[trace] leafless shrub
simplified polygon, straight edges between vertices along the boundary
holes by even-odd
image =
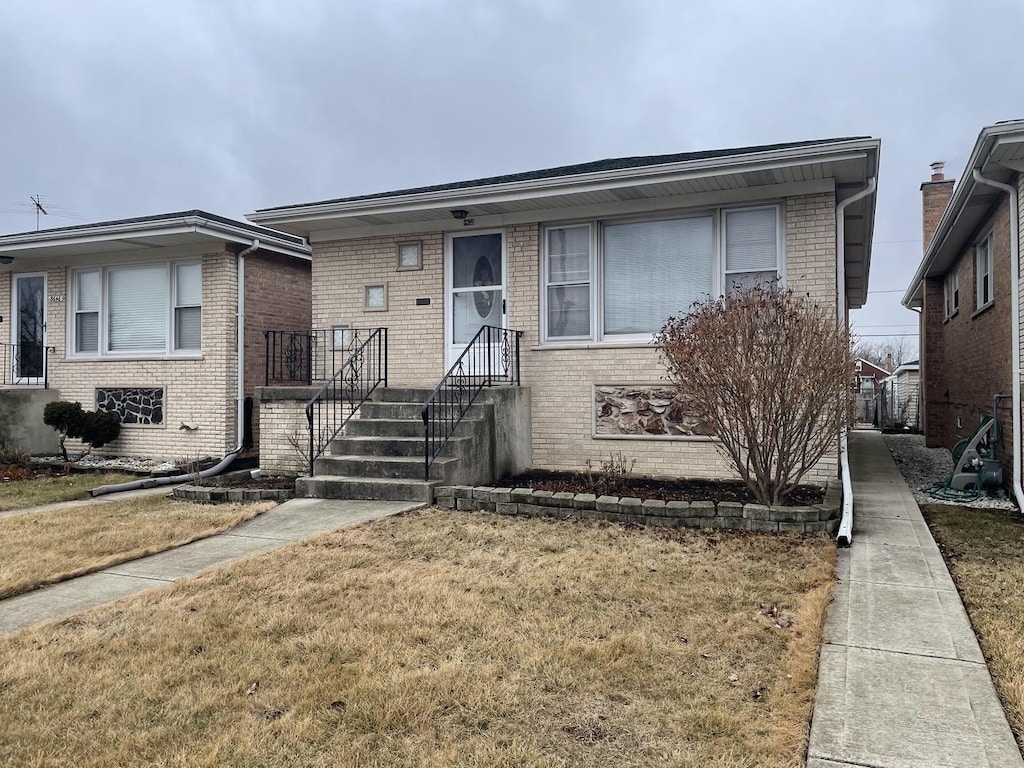
[[[670,378],[678,387],[681,406],[689,413],[713,425],[721,452],[731,462],[746,485],[762,504],[780,505],[803,477],[829,450],[837,449],[839,428],[847,429],[851,419],[847,390],[852,369],[848,334],[831,311],[776,286],[737,290],[729,296],[696,303],[688,315],[670,318],[656,337]]]
[[[591,460],[587,459],[581,478],[590,492],[596,495],[623,495],[628,489],[628,484],[637,460],[627,458],[621,451],[609,455],[609,460],[602,460],[599,469],[594,468]]]

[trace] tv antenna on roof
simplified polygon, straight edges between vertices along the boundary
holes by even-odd
[[[30,195],[30,199],[33,203],[35,207],[36,221],[36,231],[39,231],[40,219],[40,214],[45,215],[49,215],[42,203],[40,195],[36,194],[37,195]]]

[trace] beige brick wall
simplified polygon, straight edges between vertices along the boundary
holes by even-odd
[[[79,361],[66,359],[66,310],[69,306],[68,268],[47,268],[48,294],[65,296],[65,302],[48,303],[48,343],[56,349],[49,358],[50,387],[59,391],[61,399],[80,402],[88,410],[95,409],[95,388],[100,387],[163,387],[165,391],[165,412],[163,426],[125,425],[117,441],[95,452],[126,455],[136,454],[171,459],[198,455],[221,456],[236,445],[235,399],[236,395],[236,288],[235,257],[229,253],[217,253],[203,257],[202,355],[200,359],[129,359]],[[0,315],[10,322],[11,272],[0,275]],[[194,431],[178,429],[183,422],[197,425]]]
[[[444,307],[443,254],[444,236],[440,233],[424,233],[400,237],[386,236],[314,245],[312,281],[313,289],[313,327],[323,329],[339,325],[362,328],[384,326],[389,329],[389,376],[392,383],[407,386],[434,387],[444,372]],[[422,242],[422,270],[398,271],[397,243],[417,240]],[[367,285],[387,284],[388,311],[369,311],[364,308],[364,290]],[[430,305],[416,305],[416,298],[430,298]]]
[[[618,450],[636,462],[636,471],[649,474],[721,477],[733,474],[715,446],[707,440],[593,439],[592,414],[593,385],[601,383],[659,383],[666,374],[652,346],[605,346],[571,349],[540,346],[540,227],[536,224],[507,226],[509,327],[525,331],[522,346],[522,378],[532,389],[533,465],[538,468],[581,469],[588,459],[596,464]],[[391,385],[435,386],[443,367],[443,235],[437,233],[398,238],[381,237],[314,245],[313,312],[315,327],[328,327],[339,322],[381,324],[390,327]],[[791,198],[786,201],[786,276],[789,287],[827,306],[835,307],[835,197],[830,193]],[[424,242],[424,270],[410,273],[395,273],[395,245],[399,240],[420,239]],[[362,312],[363,285],[387,280],[391,287],[388,313]],[[812,480],[834,479],[837,461],[832,456],[816,469]],[[414,307],[416,296],[431,296],[430,307]]]
[[[260,402],[262,440],[260,454],[260,467],[264,470],[308,474],[307,460],[302,452],[293,446],[293,440],[299,441],[304,451],[308,452],[308,427],[304,409],[305,400],[272,400]]]

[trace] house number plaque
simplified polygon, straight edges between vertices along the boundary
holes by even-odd
[[[64,295],[61,295],[49,295],[49,303],[63,303],[65,299]]]

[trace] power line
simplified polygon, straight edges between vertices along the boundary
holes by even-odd
[[[855,322],[851,324],[858,327],[866,328],[881,327],[917,327],[917,323],[889,324],[859,324]]]
[[[878,290],[868,291],[869,294],[878,293],[904,293],[906,289],[889,289],[887,290]]]
[[[876,337],[888,338],[895,337],[917,337],[919,333],[894,333],[890,334],[878,333],[873,334],[857,334],[859,338]]]

